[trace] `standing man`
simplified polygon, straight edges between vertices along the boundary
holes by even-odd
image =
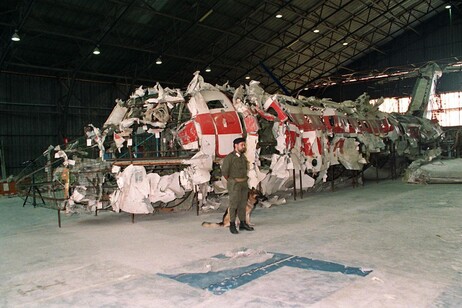
[[[247,174],[248,170],[248,163],[244,154],[246,150],[246,146],[245,139],[241,137],[236,139],[233,141],[234,151],[227,155],[223,161],[222,174],[227,180],[227,186],[229,197],[230,232],[234,235],[238,233],[235,222],[236,218],[236,212],[237,210],[237,215],[240,221],[239,230],[253,231],[255,229],[248,225],[245,220],[246,218],[246,208],[248,197],[248,186],[247,182],[248,178]]]

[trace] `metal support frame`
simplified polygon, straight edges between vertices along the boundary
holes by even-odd
[[[24,14],[17,25],[16,26],[16,30],[21,31],[22,28],[30,14],[32,10],[32,8],[36,0],[30,0],[25,8],[25,10]],[[5,47],[2,51],[2,55],[0,59],[0,72],[1,72],[7,56],[10,50],[13,43],[10,39],[8,42]]]
[[[296,200],[297,191],[296,190],[296,180],[295,173],[295,169],[292,169],[293,173],[293,184],[294,188],[293,186],[294,194],[294,200]]]
[[[24,207],[28,201],[29,196],[32,195],[32,200],[31,204],[33,205],[34,209],[37,205],[36,198],[37,200],[37,193],[40,198],[42,202],[43,205],[45,205],[45,202],[42,196],[40,191],[37,186],[35,180],[35,173],[33,173],[31,177],[32,177],[32,182],[28,190],[26,197],[24,201],[23,206]]]
[[[317,69],[314,65],[305,70],[296,72],[298,74],[313,77],[295,89],[294,93],[314,83],[344,64],[351,61],[352,56],[356,58],[361,55],[371,51],[369,49],[375,44],[383,43],[391,38],[404,31],[404,27],[412,29],[411,25],[419,20],[419,17],[415,16],[414,15],[417,10],[412,10],[420,4],[416,3],[413,7],[407,9],[406,13],[408,17],[406,21],[402,22],[400,27],[393,31],[391,26],[389,30],[382,35],[383,37],[370,42],[369,48],[365,48],[359,49],[355,47],[353,51],[353,55],[349,54],[344,56],[343,60],[336,56],[337,60],[336,63],[331,63],[332,65],[331,69],[326,69],[326,62],[321,70],[318,70],[322,73],[317,72],[311,73]],[[353,40],[355,45],[363,39],[361,38],[373,35],[383,32],[381,29],[385,27],[385,25],[378,25],[364,32],[363,27],[372,27],[367,19],[363,26],[349,33],[350,36],[354,36],[359,31],[363,32],[360,37]],[[400,4],[392,0],[388,0],[388,4],[381,10],[373,6],[367,9],[376,11],[381,14],[388,14],[394,9],[400,7]],[[327,51],[332,45],[332,41],[328,46],[305,61],[299,63],[299,67],[303,67],[307,64],[319,59],[316,57],[320,56],[323,51]],[[433,7],[429,5],[426,13],[419,11],[420,14],[424,14],[435,11],[439,7]],[[307,44],[308,47],[305,50],[312,48],[312,44]],[[286,74],[294,73],[295,69]],[[372,18],[369,11],[368,17]],[[414,16],[412,21],[410,16]]]
[[[6,171],[6,166],[4,150],[4,146],[3,139],[0,139],[0,156],[1,172],[1,176],[2,174],[1,180],[6,180],[7,176]]]
[[[280,88],[286,95],[290,95],[290,93],[278,79],[271,71],[263,62],[260,62],[260,66],[268,73],[273,80]]]
[[[374,50],[382,53],[377,46],[386,42],[406,29],[417,32],[413,27],[418,22],[422,22],[425,15],[442,10],[444,4],[424,0],[426,7],[422,10],[422,2],[412,1],[408,4],[397,0],[385,0],[380,2],[362,3],[358,6],[356,1],[319,1],[307,9],[298,7],[293,0],[281,1],[270,0],[251,5],[242,0],[237,3],[248,8],[248,13],[243,16],[232,16],[226,12],[218,12],[233,19],[235,24],[225,30],[205,23],[203,19],[211,12],[219,11],[222,1],[216,1],[208,7],[196,5],[197,15],[194,20],[159,11],[147,1],[132,0],[127,3],[116,1],[116,6],[109,7],[107,16],[89,11],[84,12],[97,19],[103,17],[110,21],[101,27],[101,34],[95,39],[38,27],[34,29],[27,29],[29,33],[67,38],[71,40],[99,45],[120,21],[128,9],[132,7],[157,17],[172,21],[174,30],[178,22],[180,31],[175,31],[167,41],[181,42],[196,29],[207,30],[222,34],[215,41],[203,45],[192,57],[175,51],[179,44],[169,44],[160,52],[166,56],[187,61],[196,67],[209,64],[222,68],[222,71],[215,75],[217,80],[228,80],[232,83],[241,82],[243,77],[254,71],[261,75],[260,62],[267,63],[278,76],[278,80],[272,77],[266,85],[266,91],[270,92],[281,84],[295,93],[309,85],[314,84],[333,72],[367,52]],[[84,57],[74,70],[66,70],[54,67],[42,67],[26,64],[28,60],[7,62],[11,40],[4,49],[0,58],[0,69],[6,64],[11,66],[43,69],[56,72],[68,72],[72,81],[77,73],[102,77],[125,78],[114,74],[106,74],[82,69],[88,56]],[[133,39],[126,35],[121,42],[104,42],[108,46],[147,53],[158,56],[159,48],[153,50],[149,44],[138,46],[122,42]],[[21,8],[23,12],[19,25],[5,22],[0,22],[5,27],[21,29],[30,14],[32,5],[36,0],[30,0]],[[293,17],[285,19],[277,28],[269,26],[275,12],[281,10],[289,11]],[[247,52],[237,60],[228,55],[239,46],[243,46]],[[342,38],[350,41],[349,47],[339,48],[335,47]],[[321,25],[325,28],[321,35],[310,35],[311,31]],[[181,73],[186,78],[188,70],[175,71],[170,77],[178,79]],[[212,45],[218,48],[208,60],[202,56],[210,50]],[[138,65],[145,70],[152,64],[151,56],[143,62],[149,61],[148,65]],[[72,6],[60,3],[59,8],[63,10],[72,8]],[[265,31],[264,39],[258,37],[257,31]],[[137,26],[137,23],[128,21],[128,26]],[[250,50],[244,44],[254,46]],[[166,85],[168,81],[160,81]],[[225,57],[231,60],[224,61]]]

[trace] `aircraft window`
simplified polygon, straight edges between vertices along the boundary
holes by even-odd
[[[270,108],[267,110],[267,114],[268,113],[276,117],[278,116],[278,115],[275,109],[274,108]]]
[[[329,117],[329,122],[330,126],[334,126],[335,124],[335,120],[333,116],[329,116],[328,119]]]
[[[209,109],[223,109],[225,108],[224,103],[222,100],[210,100],[212,101],[207,101],[207,105]]]

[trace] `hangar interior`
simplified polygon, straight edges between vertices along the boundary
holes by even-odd
[[[59,0],[9,0],[0,2],[0,180],[1,306],[62,306],[207,307],[233,303],[257,307],[401,307],[408,306],[457,307],[462,304],[461,207],[457,183],[461,183],[460,153],[462,149],[462,5],[461,1],[427,0],[216,0],[109,0],[101,1]],[[341,139],[342,152],[307,162],[285,161],[286,187],[270,180],[259,186],[269,197],[259,199],[252,216],[256,231],[232,236],[226,228],[203,229],[201,222],[220,220],[227,204],[227,197],[218,193],[205,203],[208,188],[195,186],[174,202],[157,190],[153,215],[122,215],[93,206],[87,214],[71,212],[45,197],[55,186],[40,190],[35,186],[35,165],[46,159],[43,170],[51,183],[58,170],[65,198],[84,192],[68,185],[74,158],[64,148],[76,140],[93,142],[89,153],[104,160],[108,157],[97,140],[119,104],[134,114],[138,105],[158,104],[161,96],[178,123],[201,112],[176,106],[191,98],[199,100],[191,86],[214,87],[229,96],[230,106],[237,109],[236,98],[254,103],[256,91],[280,104],[284,113],[294,106],[311,106],[304,116],[314,128],[323,116],[331,131],[317,147],[330,146],[336,142],[334,122],[345,116],[347,126],[375,134],[366,115],[370,112],[386,126],[402,124],[412,133],[420,129],[410,142],[418,143],[404,159],[396,159],[395,146],[383,143],[388,158],[393,157],[391,168],[382,171],[383,156],[375,155],[376,141],[358,137]],[[260,134],[252,151],[289,142],[274,132],[275,127],[286,120],[275,108],[273,113],[260,111]],[[86,176],[102,166],[86,164],[78,179],[88,184],[85,190],[103,197],[97,186],[110,180]],[[427,108],[412,107],[418,82],[429,96]],[[138,159],[139,148],[133,150],[123,132],[118,132],[127,142],[121,153]],[[425,163],[437,156],[442,159],[424,169],[405,169],[416,162]],[[28,174],[24,194],[16,195],[14,182]],[[201,156],[189,176],[204,177]],[[176,174],[184,163],[177,161],[161,171]],[[347,169],[347,179],[338,177],[333,161]],[[375,103],[357,113],[349,113],[370,98]],[[432,133],[439,138],[435,149],[424,138]],[[306,129],[299,125],[297,132],[303,147]],[[216,156],[223,154],[216,127]],[[430,78],[424,72],[429,63],[437,65]],[[164,147],[154,141],[157,153],[175,151]],[[156,125],[149,133],[157,137],[163,126]],[[407,119],[406,116],[427,118],[427,122]],[[65,160],[66,166],[60,170],[54,163]],[[127,166],[132,160],[104,168]],[[360,152],[353,164],[346,155],[355,155]],[[356,124],[347,117],[360,115]],[[383,112],[395,112],[391,119]],[[245,123],[241,112],[236,119]],[[172,138],[182,135],[178,128]],[[433,176],[422,181],[422,174]]]
[[[435,61],[443,67],[460,62],[461,40],[460,2],[454,2],[449,10],[447,1],[210,1],[108,1],[103,4],[78,1],[39,1],[2,1],[0,26],[2,46],[0,64],[1,137],[8,174],[18,174],[22,168],[21,163],[38,156],[50,145],[62,144],[65,138],[72,139],[82,136],[83,127],[90,123],[100,127],[109,114],[117,98],[126,99],[139,85],[152,86],[157,82],[165,87],[185,89],[196,70],[200,70],[208,83],[221,84],[228,82],[235,87],[249,82],[246,77],[260,82],[268,93],[285,92],[294,95],[306,88],[310,89],[306,96],[329,97],[336,101],[354,99],[366,91],[373,98],[411,96],[413,78],[400,78],[386,82],[382,79],[369,82],[340,82],[348,78],[414,69],[430,61]],[[460,92],[460,66],[448,68],[456,73],[443,73],[436,92]],[[333,86],[321,86],[329,80],[339,82]],[[16,31],[21,40],[17,42],[10,40]],[[96,46],[102,52],[98,55],[92,54]],[[156,59],[162,59],[162,64],[156,65]]]

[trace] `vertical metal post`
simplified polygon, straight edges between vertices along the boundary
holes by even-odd
[[[128,150],[129,150],[130,162],[133,163],[133,162],[132,147],[130,146],[129,145]]]
[[[132,216],[132,223],[134,223],[135,219],[135,214],[130,215]]]
[[[58,225],[60,229],[61,227],[61,217],[60,213],[61,211],[58,207]]]
[[[6,180],[7,177],[6,172],[6,165],[4,152],[4,148],[3,139],[0,139],[0,158],[1,168],[2,180]]]
[[[303,187],[302,183],[303,185],[302,175],[302,171],[300,168],[299,172],[300,180],[300,194],[302,200],[303,198]]]
[[[391,150],[390,148],[391,154],[391,176],[393,180],[397,178],[397,172],[396,159],[395,144],[392,140],[391,145]]]
[[[37,189],[35,185],[35,174],[32,174],[32,189],[33,203],[34,209],[36,206],[36,189]]]
[[[296,190],[296,182],[295,171],[295,167],[293,170],[293,178],[294,194],[294,200],[296,200],[297,191]]]
[[[331,191],[334,191],[334,170],[333,166],[329,166],[331,167]]]

